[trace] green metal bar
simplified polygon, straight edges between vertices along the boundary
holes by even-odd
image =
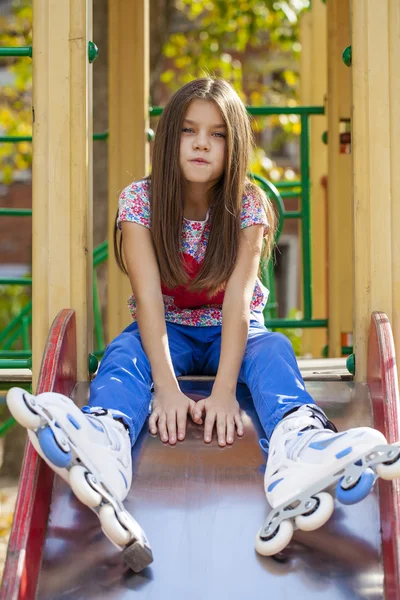
[[[0,278],[0,285],[32,285],[32,278]]]
[[[284,214],[284,218],[295,219],[301,219],[302,217],[302,212],[300,211],[291,211],[289,212],[285,212]]]
[[[246,107],[250,115],[265,116],[286,114],[291,115],[321,115],[325,114],[325,110],[324,106],[300,106],[292,107],[262,106],[257,107]],[[156,106],[149,108],[149,113],[151,117],[159,116],[163,112],[163,107]]]
[[[0,136],[0,143],[11,143],[28,142],[32,142],[32,136]],[[93,133],[93,141],[104,141],[108,140],[109,134],[108,130],[107,132]]]
[[[5,143],[11,143],[28,142],[32,142],[32,136],[0,136],[0,142]]]
[[[275,186],[279,189],[284,188],[297,188],[297,187],[301,188],[302,184],[302,182],[298,180],[296,181],[291,181],[293,182],[287,181],[281,181],[275,182]]]
[[[12,417],[10,417],[7,421],[2,424],[0,424],[0,437],[2,437],[8,430],[14,426],[16,422],[14,418]]]
[[[93,303],[94,321],[95,327],[96,345],[99,347],[104,348],[104,339],[102,325],[101,313],[99,297],[98,288],[98,284],[97,280],[96,273],[94,273],[93,280]]]
[[[19,326],[20,321],[22,317],[29,313],[32,309],[32,301],[28,301],[30,302],[22,309],[21,313],[10,322],[0,333],[0,344],[16,326]]]
[[[28,57],[32,57],[32,46],[27,46],[25,47],[1,47],[0,50],[0,57],[22,57],[26,56]]]
[[[3,345],[3,350],[6,351],[11,351],[12,344],[23,334],[23,329],[22,322],[17,329],[13,332],[5,342]],[[26,350],[25,347],[24,350]]]
[[[300,328],[298,329],[307,328],[326,328],[328,325],[328,319],[314,319],[308,320],[304,319],[300,320],[293,320],[281,318],[279,319],[267,319],[265,322],[266,327],[271,328]]]
[[[0,208],[0,217],[3,216],[32,216],[32,209],[18,209]]]
[[[11,358],[8,351],[0,350],[0,359],[5,359],[10,360],[15,358],[16,359],[31,359],[32,354],[31,350],[27,351],[23,350],[17,350],[13,352],[13,356]]]
[[[303,217],[302,222],[302,239],[303,271],[303,287],[304,309],[304,317],[306,321],[312,320],[312,303],[311,288],[312,284],[311,271],[311,252],[310,229],[310,192],[309,169],[309,123],[307,115],[301,115],[301,135],[300,139],[301,177],[303,184],[301,194],[301,208]]]
[[[107,130],[106,132],[100,133],[94,133],[93,136],[93,140],[96,141],[104,141],[108,140],[109,134],[109,133]]]
[[[19,359],[1,358],[0,361],[0,369],[31,369],[32,364],[30,358],[29,360],[23,359]],[[28,354],[31,355],[31,352]]]
[[[22,329],[23,349],[26,350],[30,350],[31,346],[29,334],[29,327],[31,320],[32,319],[28,316],[24,316],[23,318],[22,316]]]

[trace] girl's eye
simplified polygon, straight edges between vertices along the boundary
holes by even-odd
[[[187,133],[193,133],[193,129],[189,128],[185,127],[187,128],[182,128],[182,132]]]
[[[224,139],[226,138],[226,134],[225,134],[221,132],[216,132],[212,135],[216,135],[214,136],[219,137]]]

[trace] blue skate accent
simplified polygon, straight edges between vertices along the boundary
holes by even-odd
[[[357,465],[355,466],[362,466],[363,463],[361,459],[359,460],[353,464]]]
[[[351,446],[343,450],[336,454],[336,458],[339,459],[347,455],[352,452],[352,448]]]
[[[269,443],[267,439],[263,438],[262,437],[259,441],[259,445],[262,450],[265,454],[268,454],[269,447]]]
[[[79,430],[81,427],[80,425],[74,417],[68,413],[67,416],[68,419],[75,428]]]
[[[93,426],[92,427],[101,432],[104,432],[104,428],[98,423],[93,419],[89,418],[88,418],[89,423]]]
[[[337,483],[336,490],[336,496],[338,501],[345,505],[350,505],[355,504],[361,501],[369,494],[373,487],[376,479],[374,472],[370,469],[366,469],[362,474],[355,486],[349,489],[344,489],[341,484],[344,478],[343,478]]]
[[[348,434],[346,433],[348,432],[344,432],[341,434],[332,436],[328,438],[315,442],[311,443],[309,446],[310,448],[318,450],[323,450],[340,438]]]
[[[119,471],[124,481],[126,489],[127,487],[128,489],[128,484],[126,479],[123,473],[121,472],[123,471]]]
[[[63,451],[58,444],[50,427],[41,428],[37,433],[38,441],[43,452],[47,459],[55,466],[61,468],[66,468],[71,462],[72,458],[72,454],[70,451],[66,452]]]
[[[282,478],[275,481],[269,486],[267,491],[270,492],[282,481],[283,481],[283,478]]]

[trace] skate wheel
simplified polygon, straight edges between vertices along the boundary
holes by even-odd
[[[391,480],[395,478],[400,477],[400,454],[395,461],[391,463],[382,463],[376,466],[376,472],[378,476],[385,480]]]
[[[41,417],[30,409],[24,399],[24,391],[19,388],[13,388],[9,389],[7,396],[7,405],[10,412],[17,422],[25,428],[34,430],[40,427],[41,421]]]
[[[83,466],[77,465],[72,467],[69,473],[69,484],[75,496],[85,505],[92,508],[99,506],[102,500],[102,496],[95,490],[91,486],[87,478],[88,472]]]
[[[334,501],[332,495],[326,492],[322,492],[312,497],[317,500],[317,504],[312,513],[295,516],[295,523],[300,530],[307,531],[312,531],[318,529],[328,521],[334,510]]]
[[[50,427],[47,426],[38,430],[37,435],[41,450],[47,459],[55,466],[61,468],[67,468],[71,462],[72,456],[71,451],[64,451],[58,444]]]
[[[255,549],[260,555],[267,556],[271,556],[280,552],[289,544],[293,535],[294,528],[292,522],[288,520],[283,520],[273,536],[267,539],[262,539],[260,536],[261,531],[256,535]]]
[[[151,548],[149,546],[143,545],[138,541],[136,541],[129,545],[123,550],[122,554],[124,561],[129,567],[132,570],[137,573],[139,573],[153,562],[153,556]]]
[[[127,530],[121,525],[111,504],[105,504],[100,508],[99,517],[103,531],[109,539],[119,546],[125,546],[131,540],[131,536],[128,530]]]
[[[341,486],[343,478],[339,481],[336,487],[336,496],[339,502],[345,505],[350,505],[358,503],[368,495],[372,489],[375,481],[375,475],[371,468],[367,468],[362,474],[358,481],[351,488],[345,489]]]

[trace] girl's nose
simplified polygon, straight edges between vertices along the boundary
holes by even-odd
[[[193,145],[194,149],[199,150],[208,150],[209,148],[209,143],[207,139],[205,137],[201,136],[197,136],[193,141]]]

